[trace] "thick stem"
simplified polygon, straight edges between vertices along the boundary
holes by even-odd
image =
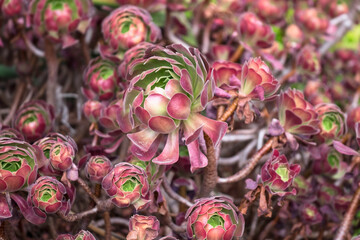
[[[244,49],[244,48],[240,43],[238,47],[232,56],[230,57],[230,61],[233,62],[237,62],[241,57],[243,53]]]
[[[105,224],[105,240],[111,240],[111,226],[110,215],[109,211],[105,211],[103,216]]]
[[[91,209],[80,213],[75,214],[71,214],[65,215],[63,213],[59,212],[58,213],[59,216],[64,220],[68,222],[72,222],[80,220],[87,216],[94,214],[98,212],[98,207],[95,207]]]
[[[22,81],[21,83],[17,85],[17,87],[14,99],[13,100],[13,104],[12,102],[11,108],[9,113],[3,122],[4,125],[8,125],[12,119],[14,115],[15,114],[22,96],[26,86],[26,82]]]
[[[236,97],[231,104],[226,110],[225,113],[217,120],[224,122],[230,117],[232,116],[236,109],[238,105],[240,98],[238,97]]]
[[[358,187],[353,197],[352,201],[348,210],[347,211],[338,231],[334,240],[345,240],[349,231],[350,227],[358,206],[360,198],[360,184],[358,184]]]
[[[185,205],[188,207],[191,207],[193,204],[189,201],[176,193],[176,192],[173,191],[170,185],[165,176],[164,177],[162,183],[162,185],[167,194],[172,198]]]
[[[46,92],[47,102],[52,105],[56,108],[56,104],[57,100],[56,95],[57,82],[58,76],[59,60],[57,56],[55,48],[53,44],[49,38],[45,38],[45,56],[47,63],[48,69],[47,90]]]
[[[276,142],[278,137],[271,137],[259,151],[255,153],[251,159],[250,159],[248,164],[242,169],[235,174],[229,177],[225,178],[218,178],[218,183],[231,183],[236,182],[245,178],[250,174],[262,157],[263,156],[272,149],[273,144]]]
[[[218,176],[217,173],[217,165],[216,160],[215,149],[212,141],[210,137],[204,132],[204,137],[207,150],[207,154],[206,155],[208,159],[208,164],[204,170],[204,174],[203,179],[202,186],[200,194],[200,197],[205,197],[209,195],[211,191],[215,188],[217,181]]]
[[[90,188],[86,183],[84,180],[79,177],[78,180],[77,180],[80,185],[90,197],[94,202],[98,205],[100,201],[99,200],[93,193]]]

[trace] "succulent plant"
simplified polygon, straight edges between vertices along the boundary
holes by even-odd
[[[358,122],[360,122],[360,107],[355,107],[348,112],[347,123],[348,128],[353,131],[355,130],[355,124]]]
[[[318,115],[311,104],[304,99],[303,93],[295,89],[288,89],[287,91],[280,94],[279,101],[279,121],[274,119],[270,126],[269,131],[272,135],[279,135],[285,133],[286,136],[291,148],[296,149],[298,148],[298,144],[294,136],[301,138],[304,136],[309,136],[318,134],[320,131],[318,126],[319,122]]]
[[[71,144],[66,142],[58,142],[53,145],[50,150],[49,155],[50,163],[53,168],[60,171],[64,171],[68,170],[72,166],[74,158],[75,158],[75,151]]]
[[[122,162],[114,166],[114,168],[103,178],[102,183],[103,188],[111,198],[113,203],[117,206],[121,208],[128,207],[131,203],[138,210],[146,208],[149,201],[145,198],[149,191],[149,184],[147,180],[147,176],[144,170],[139,167],[126,162]]]
[[[291,24],[286,28],[285,32],[284,41],[285,46],[293,52],[297,51],[301,46],[304,40],[304,34],[302,30],[295,24]]]
[[[255,9],[258,16],[267,21],[273,23],[283,19],[288,7],[288,2],[285,0],[258,0],[256,1],[255,2],[254,9]]]
[[[86,165],[85,170],[87,176],[90,180],[94,182],[101,183],[102,179],[109,173],[112,167],[112,165],[110,161],[107,157],[97,155],[99,156],[94,156],[90,157]]]
[[[7,138],[20,140],[24,140],[24,136],[17,130],[13,128],[2,126],[0,126],[0,138]]]
[[[2,2],[0,1],[1,12],[2,11],[4,15],[8,17],[12,17],[18,15],[22,12],[23,5],[21,0],[7,0]]]
[[[323,219],[323,218],[317,206],[311,203],[306,203],[301,207],[300,211],[300,215],[304,223],[309,224],[315,224],[320,223]]]
[[[187,210],[186,214],[187,224],[187,231],[188,237],[192,239],[203,240],[207,239],[228,240],[239,238],[243,235],[244,227],[245,223],[242,214],[238,212],[236,207],[229,198],[223,197],[213,197],[209,198],[203,198],[196,200],[195,204]]]
[[[160,224],[156,217],[152,216],[145,216],[136,214],[131,217],[129,223],[129,232],[126,239],[129,240],[152,240],[156,238],[158,236],[160,228]]]
[[[36,179],[39,165],[42,161],[42,156],[41,152],[37,147],[33,146],[26,142],[19,140],[4,138],[0,138],[0,193],[9,192],[14,192],[24,188],[28,186],[33,183]]]
[[[128,5],[132,5],[144,8],[146,8],[150,7],[160,1],[156,0],[116,0],[120,5],[121,6]]]
[[[102,103],[96,100],[87,100],[83,106],[83,112],[87,119],[91,122],[97,122],[101,114],[102,109],[103,111],[104,106]]]
[[[89,64],[87,68],[84,73],[84,81],[87,87],[83,88],[83,92],[88,99],[99,99],[100,101],[109,100],[114,97],[119,86],[119,78],[117,74],[116,65],[112,62],[108,60],[104,60],[99,57],[92,60]]]
[[[28,196],[28,201],[30,201],[34,206],[48,214],[56,213],[60,210],[65,211],[69,210],[70,205],[70,201],[67,201],[65,197],[66,189],[64,185],[53,177],[43,176],[38,178],[31,188],[30,192]]]
[[[102,23],[102,31],[106,45],[102,45],[100,49],[102,56],[116,61],[121,59],[124,51],[142,42],[156,42],[161,36],[161,32],[158,26],[153,23],[151,15],[144,9],[135,6],[125,5],[112,11],[110,15],[105,18]]]
[[[287,158],[279,153],[278,150],[274,150],[271,158],[265,163],[261,169],[261,178],[268,191],[272,194],[281,196],[290,195],[288,194],[296,195],[296,189],[294,188],[290,191],[285,191],[291,187],[295,177],[299,174],[301,169],[300,165],[296,164],[289,164]]]
[[[46,35],[53,39],[53,40],[62,42],[63,48],[68,47],[76,43],[76,40],[69,35],[77,30],[83,33],[86,31],[92,10],[92,2],[89,0],[75,0],[71,1],[67,0],[31,0],[29,8],[30,14],[34,28],[42,36]]]
[[[313,164],[313,173],[316,174],[321,174],[332,177],[335,177],[335,174],[340,174],[340,172],[345,168],[342,166],[347,164],[343,162],[343,158],[341,154],[340,154],[332,148],[325,144],[320,144],[322,145],[312,148],[311,148],[310,152],[313,159],[314,159]],[[344,173],[345,175],[345,170]]]
[[[270,26],[266,24],[257,17],[254,13],[250,12],[246,12],[240,16],[238,28],[237,30],[243,45],[248,46],[253,49],[262,48],[266,48],[271,47],[274,41],[275,36]]]
[[[53,127],[55,117],[53,107],[43,101],[32,101],[27,103],[26,103],[17,111],[16,115],[13,120],[12,125],[13,127],[22,133],[27,140],[32,142],[37,140],[49,133],[49,132]]]
[[[305,8],[299,7],[295,12],[295,19],[297,24],[304,29],[305,33],[310,34],[319,34],[324,33],[327,29],[329,25],[329,21],[326,15],[322,13],[320,9],[314,8],[310,8],[306,6]]]
[[[182,45],[175,44],[165,48],[158,46],[148,49],[144,58],[134,61],[130,66],[128,77],[130,81],[129,86],[124,96],[123,109],[121,115],[121,131],[128,132],[141,124],[139,131],[127,135],[133,144],[131,148],[132,153],[142,160],[150,160],[155,155],[163,135],[167,135],[167,142],[161,154],[152,160],[155,164],[167,165],[175,163],[179,157],[179,136],[182,132],[189,151],[192,171],[207,165],[207,158],[199,151],[198,138],[202,130],[210,137],[216,147],[227,129],[227,124],[209,119],[199,113],[205,109],[208,102],[213,96],[214,81],[208,73],[209,68],[207,62],[196,48],[185,49]]]
[[[300,73],[305,74],[312,76],[316,76],[321,72],[320,57],[313,46],[308,45],[302,48],[297,57],[297,61],[296,65],[299,67],[297,68]]]
[[[319,116],[320,124],[319,123],[320,131],[317,136],[322,142],[331,143],[333,139],[338,139],[342,137],[346,132],[346,128],[345,117],[341,110],[337,105],[329,103],[324,104],[316,105],[315,110]]]
[[[74,240],[74,236],[73,236],[70,234],[60,234],[62,235],[58,235],[56,239],[57,240]]]
[[[79,233],[74,236],[74,240],[96,240],[92,233],[88,231],[84,230],[81,230]]]

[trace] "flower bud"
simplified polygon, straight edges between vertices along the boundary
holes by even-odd
[[[107,157],[103,156],[91,156],[86,165],[85,171],[87,175],[88,178],[92,181],[99,183],[101,183],[102,179],[109,173],[112,167],[112,165],[110,161]]]
[[[54,117],[55,119],[53,107],[49,105],[43,101],[32,101],[23,105],[17,112],[15,116],[12,124],[14,128],[21,132],[27,140],[32,142],[37,140],[46,135],[52,129],[54,122]]]
[[[272,194],[281,196],[290,195],[288,194],[295,195],[297,190],[294,188],[289,192],[285,191],[290,187],[291,187],[295,177],[299,174],[301,169],[300,165],[296,164],[289,164],[287,158],[283,155],[279,154],[278,150],[274,150],[272,157],[264,164],[261,170],[261,178],[268,191]]]
[[[156,217],[152,216],[145,216],[136,214],[131,217],[129,223],[129,232],[126,239],[129,240],[152,240],[156,238],[158,236],[160,228],[160,224]]]

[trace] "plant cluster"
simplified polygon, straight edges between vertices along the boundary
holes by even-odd
[[[194,239],[199,240],[268,239],[333,239],[337,240],[360,239],[360,149],[360,0],[86,0],[0,0],[0,239],[83,240],[105,239],[154,240]]]

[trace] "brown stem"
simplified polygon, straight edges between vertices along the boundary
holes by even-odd
[[[105,240],[111,240],[111,226],[110,215],[109,211],[105,211],[103,216],[105,224]]]
[[[230,117],[232,116],[236,109],[238,105],[240,98],[238,97],[236,97],[231,104],[226,110],[225,113],[217,120],[224,122]]]
[[[293,61],[292,66],[292,67],[291,71],[284,76],[283,77],[280,81],[280,83],[279,81],[280,85],[285,83],[287,81],[293,76],[295,75],[296,71],[296,61]]]
[[[100,202],[99,200],[94,194],[91,190],[90,188],[84,180],[79,177],[77,181],[80,185],[90,197],[98,206]]]
[[[81,46],[85,61],[85,64],[88,65],[90,61],[91,57],[90,58],[90,53],[88,45],[87,45],[85,40],[85,36],[83,33],[80,38],[80,42]]]
[[[59,60],[57,57],[56,51],[54,45],[49,38],[45,38],[45,56],[47,63],[48,69],[47,90],[46,92],[47,102],[52,105],[56,108],[56,93],[57,82],[58,75],[57,77],[59,65]]]
[[[217,168],[215,150],[214,145],[210,137],[204,132],[204,137],[207,150],[207,154],[206,155],[208,159],[208,164],[204,170],[204,173],[201,191],[200,193],[200,197],[205,197],[209,195],[211,191],[215,188],[217,182],[216,180],[218,177],[217,172]]]
[[[280,214],[277,214],[275,218],[267,224],[263,230],[262,231],[259,237],[259,240],[267,239],[266,238],[268,234],[269,234],[272,229],[273,231],[273,229],[279,220],[280,218]]]
[[[75,214],[71,214],[65,215],[64,213],[60,212],[58,212],[58,215],[64,220],[68,222],[72,222],[80,220],[87,216],[97,213],[99,209],[97,208],[99,207],[95,207],[91,209],[80,213]]]
[[[188,207],[191,207],[193,204],[189,201],[176,193],[176,192],[173,191],[170,185],[165,176],[164,177],[162,183],[162,185],[167,194],[172,198],[185,205]]]
[[[91,224],[88,226],[89,230],[90,230],[95,233],[102,236],[106,236],[104,235],[106,234],[104,230],[92,224]],[[117,233],[112,233],[111,240],[124,240],[125,238],[124,236],[120,235]]]
[[[230,57],[230,61],[233,62],[237,62],[241,57],[244,50],[244,48],[240,43],[238,47],[232,56]]]
[[[269,139],[259,151],[255,153],[246,166],[235,174],[229,177],[225,178],[218,178],[218,183],[231,183],[236,182],[243,179],[250,174],[262,157],[263,156],[272,149],[273,144],[276,142],[278,137],[273,137]]]
[[[347,211],[338,231],[334,240],[345,240],[350,228],[352,220],[353,220],[355,214],[359,203],[360,197],[360,184],[358,184],[358,187],[354,195],[349,208]]]
[[[3,122],[4,125],[8,125],[12,119],[14,115],[15,114],[20,101],[26,86],[26,83],[27,82],[23,81],[21,83],[16,86],[18,86],[16,90],[15,96],[12,103],[11,108],[9,113]]]

